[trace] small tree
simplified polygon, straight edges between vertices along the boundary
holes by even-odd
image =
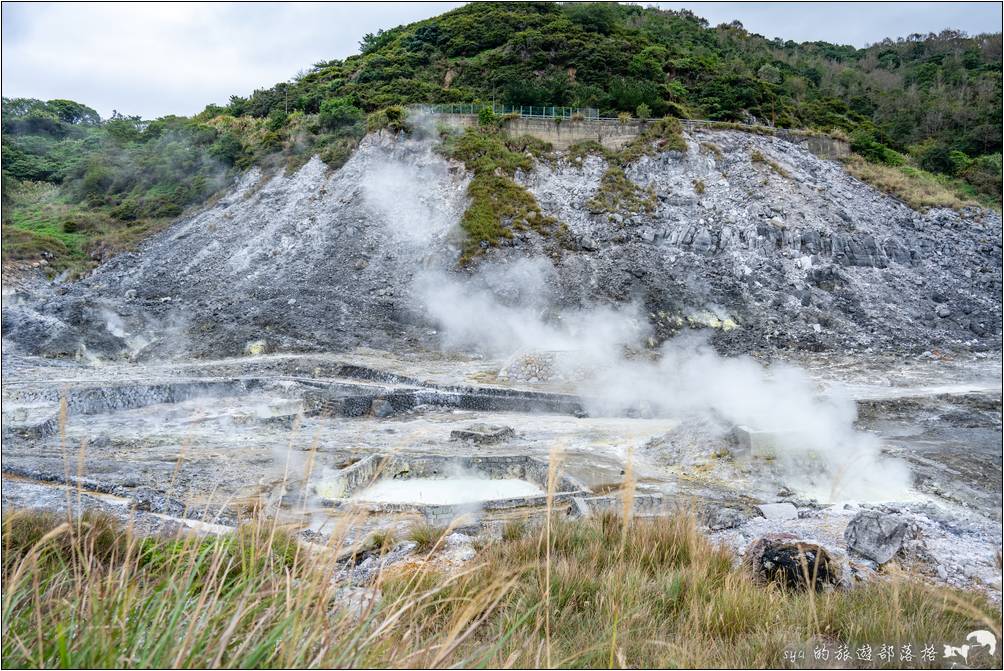
[[[362,111],[356,107],[345,97],[325,100],[320,106],[319,121],[326,128],[332,131],[336,131],[348,128],[351,129],[361,124],[363,117]]]
[[[486,127],[493,127],[498,125],[498,118],[491,106],[483,106],[478,113],[478,120],[479,126]]]
[[[646,103],[642,103],[637,106],[636,111],[636,116],[640,119],[649,119],[651,116],[651,109]]]

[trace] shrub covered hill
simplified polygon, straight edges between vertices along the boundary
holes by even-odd
[[[87,106],[66,100],[3,99],[3,259],[44,259],[51,271],[82,271],[163,226],[187,207],[204,203],[238,172],[251,166],[296,168],[316,153],[331,166],[341,166],[368,129],[403,124],[402,106],[414,103],[474,103],[492,100],[508,104],[596,107],[605,115],[674,116],[813,129],[849,137],[857,175],[881,187],[915,179],[953,194],[953,202],[977,202],[999,208],[1001,193],[1001,34],[970,36],[954,31],[889,40],[861,49],[822,42],[799,43],[750,34],[737,22],[713,27],[693,13],[615,4],[473,3],[434,18],[365,36],[357,56],[319,63],[294,79],[206,109],[191,118],[171,116],[151,121],[117,114],[104,121]]]

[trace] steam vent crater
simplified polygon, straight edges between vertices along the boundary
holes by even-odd
[[[3,508],[98,509],[149,532],[229,533],[251,514],[275,519],[314,547],[345,543],[339,579],[364,581],[373,537],[397,538],[385,561],[412,561],[408,536],[418,524],[450,529],[467,562],[476,539],[495,540],[510,521],[539,525],[548,513],[568,518],[665,517],[686,510],[712,539],[742,556],[760,539],[780,535],[824,549],[841,575],[877,576],[888,557],[931,581],[1000,596],[1001,506],[1001,218],[982,208],[916,210],[849,175],[843,166],[795,136],[685,123],[673,145],[638,146],[624,165],[611,164],[611,151],[528,156],[511,175],[491,177],[537,208],[499,222],[498,240],[471,248],[462,225],[479,183],[463,161],[448,157],[436,119],[418,116],[410,134],[386,130],[366,135],[344,165],[332,170],[317,156],[292,172],[252,169],[223,195],[74,282],[5,281],[3,308]],[[875,547],[873,530],[891,529],[896,546]]]
[[[316,484],[315,491],[327,506],[343,510],[364,510],[371,513],[413,511],[422,513],[430,522],[448,522],[463,514],[497,516],[515,511],[538,512],[547,505],[549,478],[547,461],[523,455],[509,456],[459,457],[425,456],[380,458],[372,455],[340,471],[335,477]],[[584,485],[568,475],[557,475],[552,485],[551,504],[565,510],[572,497],[589,495]]]

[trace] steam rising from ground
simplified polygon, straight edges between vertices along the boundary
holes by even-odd
[[[878,439],[853,429],[856,408],[852,398],[821,397],[814,383],[803,371],[785,365],[766,368],[749,358],[722,359],[700,338],[677,338],[653,353],[642,347],[651,331],[639,304],[559,307],[550,288],[556,281],[554,268],[546,258],[523,259],[508,263],[482,263],[473,275],[446,271],[452,265],[448,248],[442,244],[455,229],[461,214],[443,206],[425,186],[444,182],[449,165],[435,154],[429,120],[418,120],[420,131],[409,160],[395,154],[369,166],[362,193],[367,205],[395,239],[419,255],[440,256],[414,276],[413,294],[429,319],[438,324],[444,348],[473,351],[499,357],[526,351],[560,353],[555,364],[566,369],[564,379],[576,379],[577,392],[589,399],[591,411],[598,414],[649,413],[674,417],[704,417],[726,430],[738,425],[776,432],[777,460],[786,485],[822,500],[892,500],[909,495],[911,478],[905,466],[881,457]],[[458,189],[467,186],[454,179]]]
[[[800,369],[780,364],[766,368],[748,357],[722,358],[700,337],[680,337],[664,344],[655,357],[641,348],[649,331],[637,304],[624,307],[597,306],[571,310],[554,308],[547,285],[553,271],[548,261],[536,258],[507,265],[487,265],[475,277],[460,279],[442,272],[426,273],[415,284],[431,318],[441,326],[443,342],[448,348],[473,349],[497,356],[527,351],[561,352],[556,364],[567,369],[571,380],[584,369],[589,373],[575,384],[579,393],[588,399],[591,411],[598,414],[648,413],[674,417],[712,417],[717,425],[728,428],[739,425],[774,433],[776,463],[789,487],[823,501],[852,500],[894,500],[910,496],[910,474],[904,465],[881,457],[879,440],[852,427],[857,412],[853,399],[830,395],[822,398],[814,382]]]
[[[441,165],[407,165],[398,161],[386,160],[370,167],[367,173],[367,178],[363,185],[363,201],[388,224],[387,229],[398,241],[419,245],[447,232],[451,229],[454,222],[449,211],[445,211],[442,205],[426,187],[429,181],[429,171],[444,172],[446,167]]]
[[[442,326],[444,346],[457,349],[476,349],[492,355],[506,355],[525,350],[574,351],[582,362],[599,364],[610,361],[626,346],[640,341],[649,331],[637,305],[615,307],[597,306],[582,310],[554,308],[546,286],[553,269],[544,259],[523,260],[503,266],[484,265],[477,275],[461,279],[444,272],[429,272],[419,275],[416,281],[417,292],[425,304],[430,317]]]

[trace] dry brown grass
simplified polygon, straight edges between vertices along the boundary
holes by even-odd
[[[820,593],[761,585],[734,563],[733,553],[702,536],[690,511],[644,521],[630,517],[635,483],[629,451],[620,512],[578,521],[559,516],[552,505],[564,450],[558,444],[550,454],[545,516],[539,525],[511,521],[495,541],[478,540],[475,560],[447,568],[435,558],[451,529],[419,525],[408,535],[421,545],[419,554],[368,579],[363,591],[380,597],[356,599],[360,589],[335,580],[367,550],[382,556],[395,542],[391,534],[373,534],[363,546],[345,541],[354,519],[340,520],[325,547],[299,542],[293,530],[259,514],[228,535],[214,536],[144,537],[106,516],[63,517],[31,511],[5,511],[2,530],[3,562],[2,652],[5,667],[72,668],[132,667],[277,668],[386,667],[790,667],[785,655],[821,644],[850,646],[959,644],[971,630],[986,629],[1001,637],[1001,611],[979,595],[924,584],[895,574],[848,590]],[[941,656],[928,663],[918,659],[903,666],[939,667]],[[971,666],[993,666],[994,659],[971,657]]]
[[[701,142],[699,146],[702,150],[710,153],[714,155],[718,161],[723,159],[723,153],[720,147],[716,144],[709,142]]]
[[[975,595],[927,586],[901,578],[830,593],[794,592],[758,585],[733,564],[732,552],[714,545],[697,530],[692,515],[683,513],[666,519],[625,521],[612,513],[585,522],[554,518],[539,526],[512,525],[499,540],[484,544],[475,560],[462,568],[442,569],[420,558],[378,575],[373,584],[383,598],[353,607],[331,578],[336,569],[336,547],[309,551],[272,520],[256,519],[229,536],[213,538],[143,539],[100,519],[77,522],[32,513],[4,520],[3,651],[6,665],[42,667],[105,666],[287,667],[376,666],[775,667],[785,665],[785,652],[816,643],[864,645],[959,642],[976,627],[1000,633],[1000,618],[991,605]]]
[[[872,186],[903,201],[912,208],[921,210],[931,208],[944,207],[957,209],[967,206],[980,206],[976,201],[961,196],[943,184],[931,174],[906,166],[890,166],[869,162],[857,156],[853,155],[844,161],[845,167],[851,175]]]
[[[779,176],[785,178],[790,178],[789,173],[778,163],[766,157],[763,153],[758,150],[752,150],[750,157],[751,163],[759,163],[767,166]]]

